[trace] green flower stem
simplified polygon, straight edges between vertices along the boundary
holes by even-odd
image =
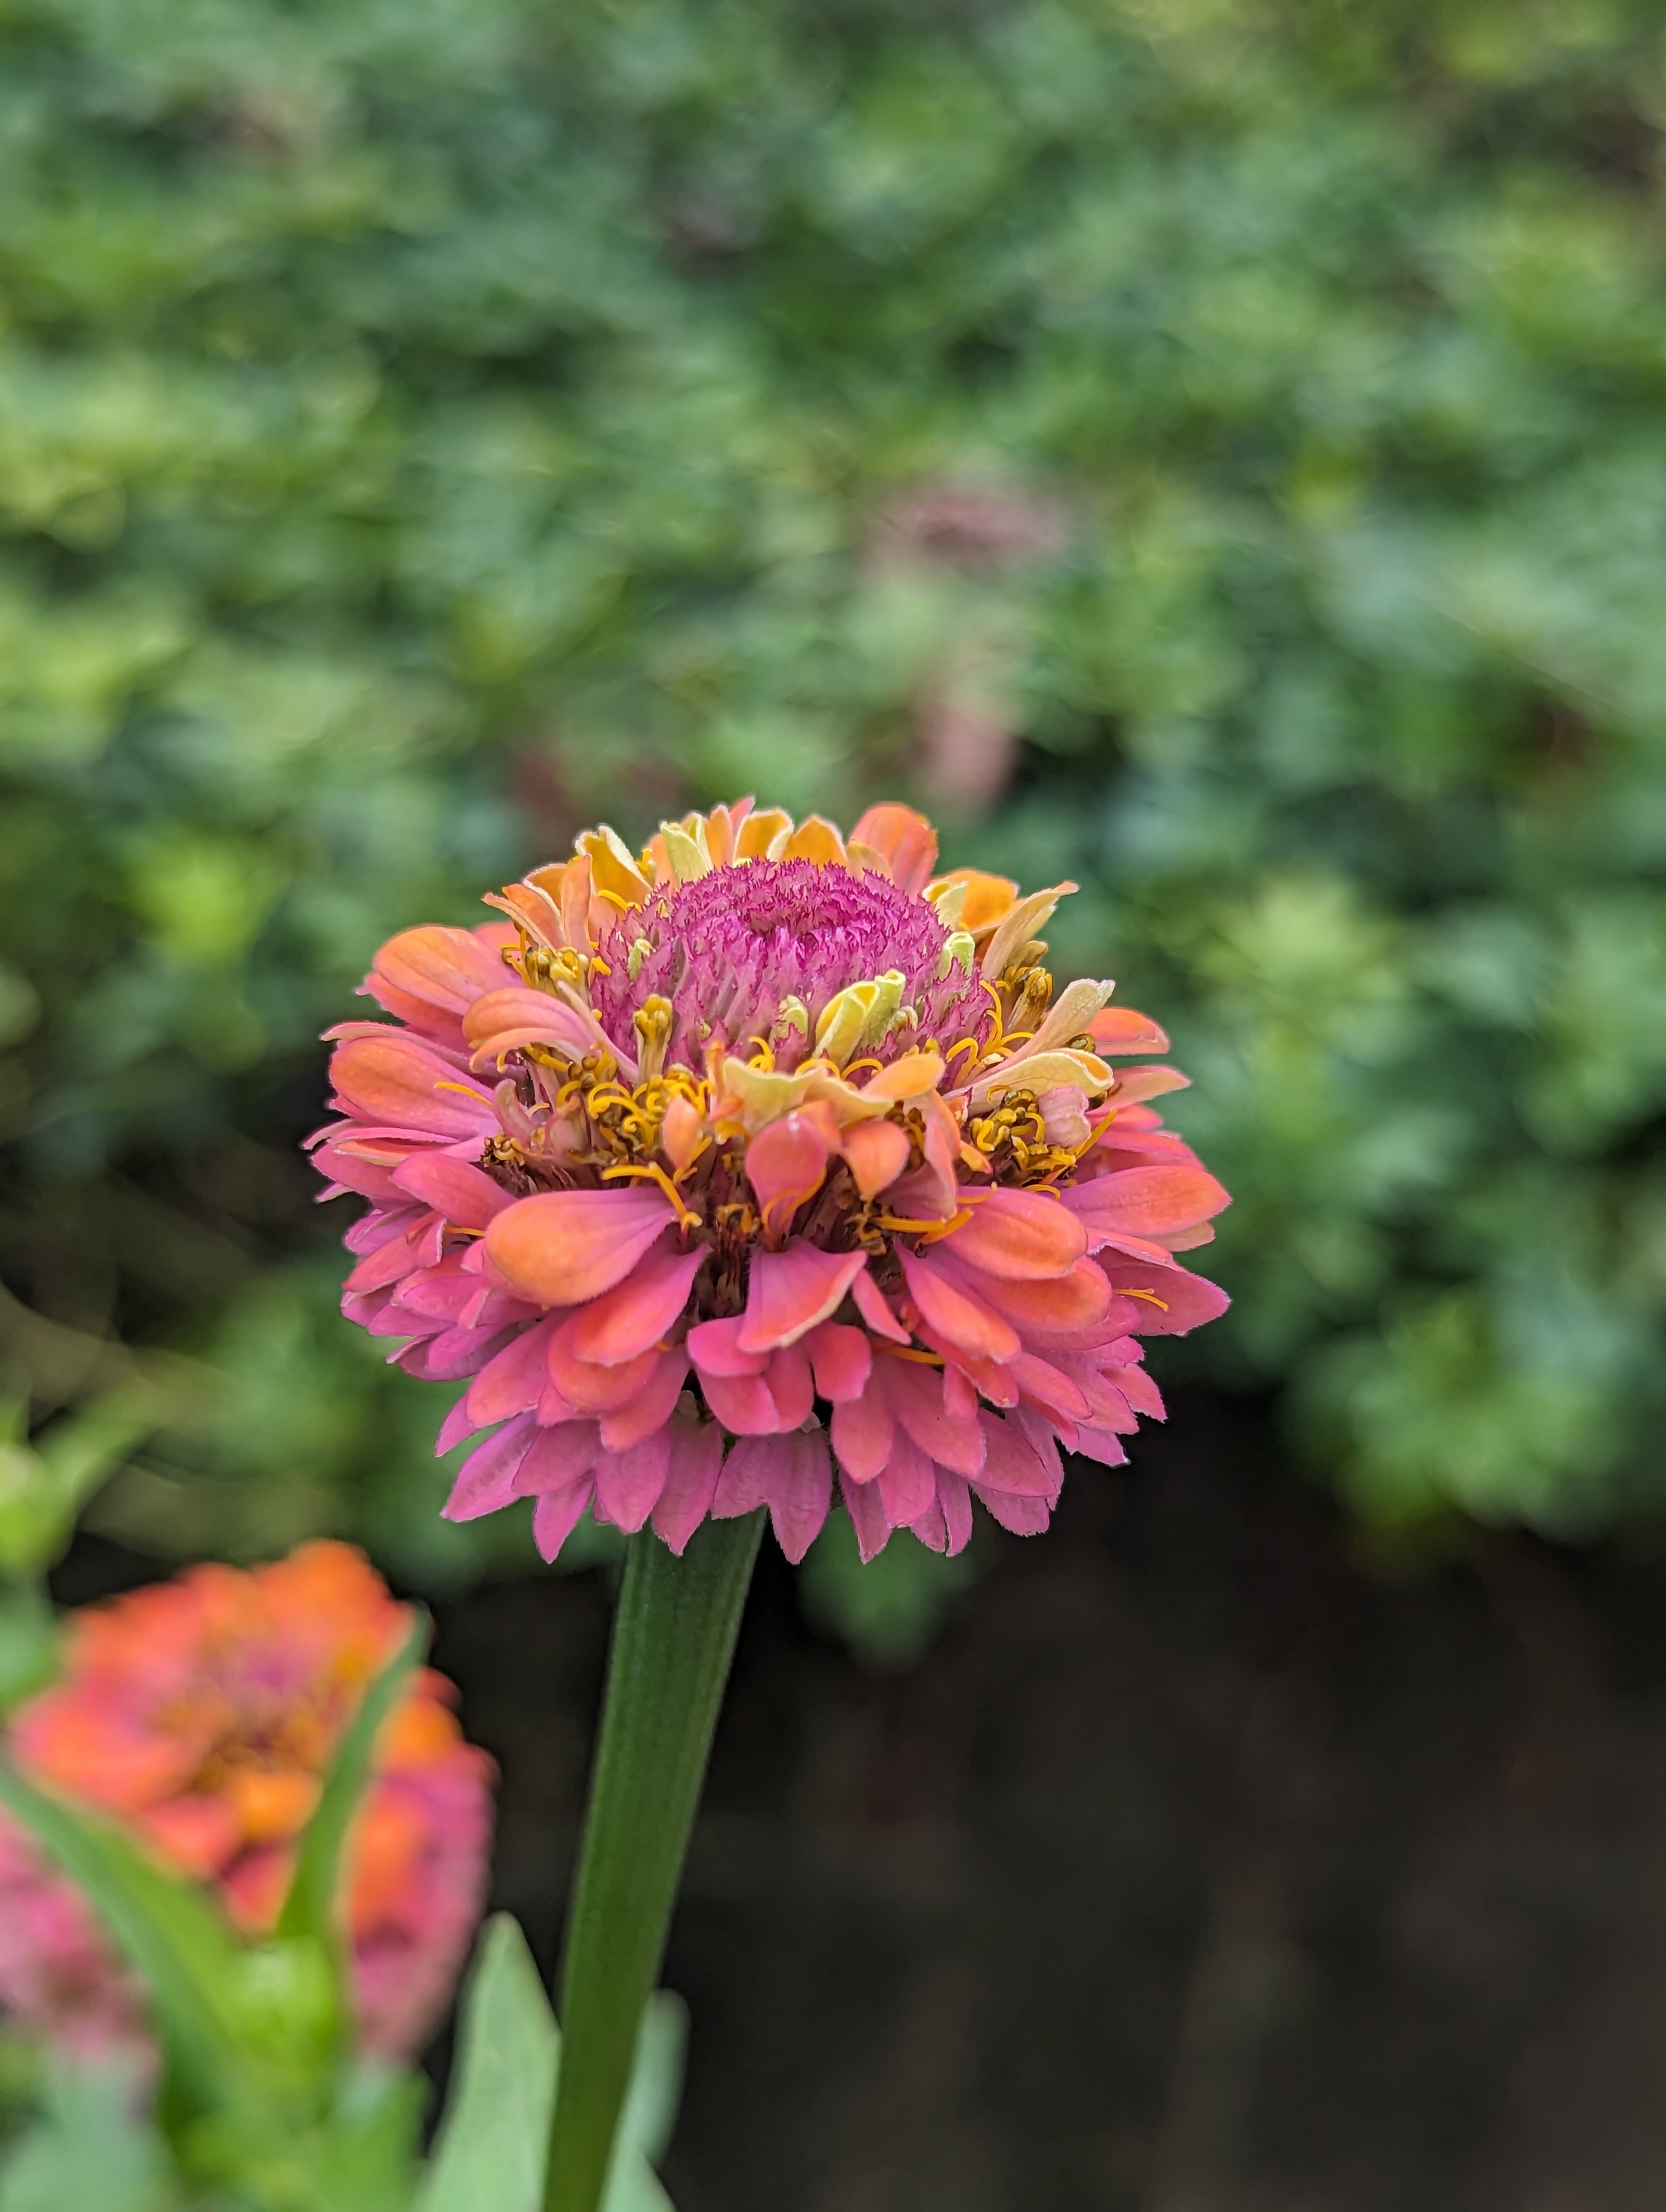
[[[702,1523],[680,1560],[648,1528],[631,1538],[613,1634],[601,1731],[593,1769],[582,1854],[569,1921],[561,2004],[562,2051],[544,2195],[544,2212],[598,2212],[644,2010],[656,1978],[763,1527],[762,1511],[739,1520]]]

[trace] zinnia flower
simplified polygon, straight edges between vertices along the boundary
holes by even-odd
[[[239,1929],[254,1937],[271,1932],[287,1889],[299,1835],[317,1804],[323,1777],[368,1686],[408,1633],[409,1618],[362,1556],[344,1545],[320,1541],[250,1573],[212,1565],[70,1616],[63,1679],[15,1713],[9,1733],[19,1768],[41,1790],[115,1822],[170,1868],[213,1887]],[[350,1946],[356,2045],[390,2059],[419,2049],[445,2007],[483,1905],[492,1822],[490,1759],[463,1741],[443,1677],[422,1670],[384,1726],[348,1850],[342,1908]],[[0,1947],[0,2002],[59,2041],[85,2022],[84,2045],[116,2033],[129,2017],[128,1982],[87,1905],[14,1829],[0,1829],[0,1885],[12,1868]]]
[[[1009,1530],[1044,1529],[1062,1483],[1061,1448],[1115,1465],[1140,1413],[1163,1414],[1137,1339],[1186,1331],[1224,1310],[1225,1296],[1174,1257],[1205,1240],[1228,1194],[1147,1103],[1185,1079],[1163,1066],[1115,1072],[1114,1056],[1161,1051],[1167,1040],[1143,1015],[1109,1006],[1109,981],[1053,982],[1041,933],[1069,883],[1032,893],[974,869],[935,875],[935,832],[900,805],[872,808],[851,833],[740,803],[667,824],[639,855],[605,828],[490,900],[508,919],[477,928],[413,927],[383,946],[363,988],[398,1024],[350,1023],[332,1032],[335,1121],[313,1141],[331,1185],[373,1201],[352,1231],[345,1312],[399,1344],[392,1357],[415,1376],[471,1382],[441,1430],[439,1449],[490,1428],[463,1466],[446,1511],[465,1520],[532,1496],[538,1546],[552,1558],[585,1510],[629,1532],[648,1522],[678,1552],[701,1521],[769,1507],[783,1551],[800,1559],[830,1510],[834,1474],[866,1559],[899,1527],[951,1553],[967,1542],[974,1496]]]

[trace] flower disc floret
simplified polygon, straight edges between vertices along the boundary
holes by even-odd
[[[1054,983],[1042,933],[1067,882],[1033,894],[976,870],[935,874],[935,832],[905,807],[872,808],[850,834],[742,802],[668,824],[637,854],[605,829],[490,900],[506,919],[476,931],[415,928],[384,946],[364,988],[396,1024],[352,1023],[336,1031],[334,1121],[313,1141],[331,1184],[372,1200],[354,1229],[344,1307],[417,1376],[469,1382],[440,1431],[441,1450],[482,1431],[446,1510],[464,1519],[532,1497],[538,1547],[553,1557],[585,1510],[629,1531],[648,1522],[678,1551],[701,1521],[769,1507],[782,1548],[801,1557],[839,1492],[866,1559],[903,1526],[935,1549],[958,1550],[970,1534],[972,1498],[1018,1534],[1045,1528],[1062,1483],[1061,1449],[1116,1464],[1140,1413],[1162,1415],[1138,1340],[1207,1322],[1226,1301],[1175,1255],[1207,1241],[1226,1194],[1148,1103],[1185,1080],[1170,1068],[1115,1066],[1167,1042],[1146,1017],[1110,1006],[1110,982]]]

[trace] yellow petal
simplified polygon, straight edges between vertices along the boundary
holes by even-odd
[[[577,851],[589,858],[593,885],[599,894],[629,908],[641,904],[650,896],[653,887],[639,870],[635,860],[617,833],[605,824],[598,830],[581,833],[576,842]]]
[[[772,848],[778,838],[783,845],[793,829],[792,818],[783,809],[769,809],[750,814],[741,825],[735,844],[736,861],[775,856]]]

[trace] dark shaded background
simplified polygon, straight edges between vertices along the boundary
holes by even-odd
[[[1666,1562],[1652,1540],[1573,1554],[1520,1535],[1475,1536],[1444,1563],[1367,1560],[1332,1505],[1292,1481],[1259,1407],[1189,1393],[1128,1474],[1078,1469],[1049,1540],[990,1545],[983,1584],[914,1670],[878,1675],[805,1626],[787,1572],[765,1551],[665,1976],[693,2007],[691,2074],[666,2179],[680,2212],[1653,2212],[1666,2160]],[[606,1589],[594,1575],[515,1580],[439,1608],[438,1662],[460,1683],[471,1729],[504,1766],[496,1890],[553,1968],[605,1647]],[[88,1542],[59,1579],[76,1598],[134,1577],[137,1564]]]

